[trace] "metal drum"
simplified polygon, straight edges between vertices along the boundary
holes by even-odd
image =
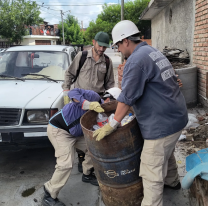
[[[117,129],[117,130],[100,141],[96,141],[93,137],[93,132],[90,130],[95,123],[96,125],[96,119],[97,113],[93,111],[88,111],[83,115],[81,119],[81,123],[83,131],[89,152],[90,152],[95,170],[95,173],[99,183],[102,194],[103,200],[106,206],[134,206],[141,205],[141,201],[143,197],[143,192],[142,181],[139,176],[140,160],[141,153],[143,145],[143,139],[137,122],[135,117],[129,124],[127,124],[124,126]],[[110,114],[115,112],[117,105],[117,101],[113,101],[102,105],[106,113],[109,117]],[[129,113],[130,112],[134,113],[133,109],[130,109]]]

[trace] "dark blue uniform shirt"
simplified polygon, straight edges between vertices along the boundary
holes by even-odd
[[[187,109],[184,97],[181,92],[178,85],[174,70],[168,59],[158,50],[150,46],[145,42],[141,42],[135,49],[126,62],[123,74],[122,85],[122,91],[117,100],[131,106],[133,106],[140,129],[144,139],[155,139],[162,138],[175,133],[183,129],[186,125],[188,121]]]

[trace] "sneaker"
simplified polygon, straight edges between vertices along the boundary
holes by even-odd
[[[168,185],[164,185],[164,188],[169,188],[170,189],[177,190],[181,189],[181,183],[180,182],[175,186],[173,187]]]
[[[45,189],[45,186],[44,189],[45,194],[42,201],[42,206],[66,206],[66,205],[58,200],[58,198],[55,199],[51,197],[50,193]]]
[[[82,179],[82,181],[87,183],[91,183],[92,185],[99,186],[97,179],[94,173],[92,172],[88,175],[83,174]]]

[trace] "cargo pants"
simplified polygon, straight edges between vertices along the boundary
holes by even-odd
[[[164,138],[153,140],[145,140],[144,143],[143,150],[141,155],[140,172],[140,177],[142,177],[144,192],[144,197],[141,206],[163,206],[163,192],[164,184],[174,187],[180,182],[179,178],[176,161],[174,155],[175,146],[180,136],[182,131],[180,131]]]
[[[55,150],[55,155],[57,164],[56,164],[55,168],[56,168],[51,179],[47,182],[44,185],[47,191],[50,193],[51,197],[55,199],[58,196],[59,192],[66,183],[70,175],[72,169],[75,156],[75,148],[82,150],[85,154],[85,159],[82,164],[83,168],[83,172],[86,176],[90,174],[90,170],[93,166],[89,153],[86,146],[85,140],[83,136],[74,138],[70,133],[62,129],[53,127],[49,124],[47,128],[47,131],[48,137],[53,146]]]

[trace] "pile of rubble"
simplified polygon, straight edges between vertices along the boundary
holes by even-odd
[[[172,48],[165,46],[165,48],[164,48],[162,53],[166,56],[171,63],[175,70],[176,69],[181,68],[186,66],[186,65],[190,63],[190,59],[189,54],[187,51],[188,50],[181,50],[176,48]]]
[[[198,126],[192,127],[187,128],[182,131],[182,135],[186,136],[186,140],[185,138],[186,143],[186,147],[187,147],[186,151],[187,155],[194,153],[200,150],[208,147],[208,113],[204,114],[206,115],[200,115],[196,116],[198,120],[197,124],[196,122],[194,123],[199,125]]]

